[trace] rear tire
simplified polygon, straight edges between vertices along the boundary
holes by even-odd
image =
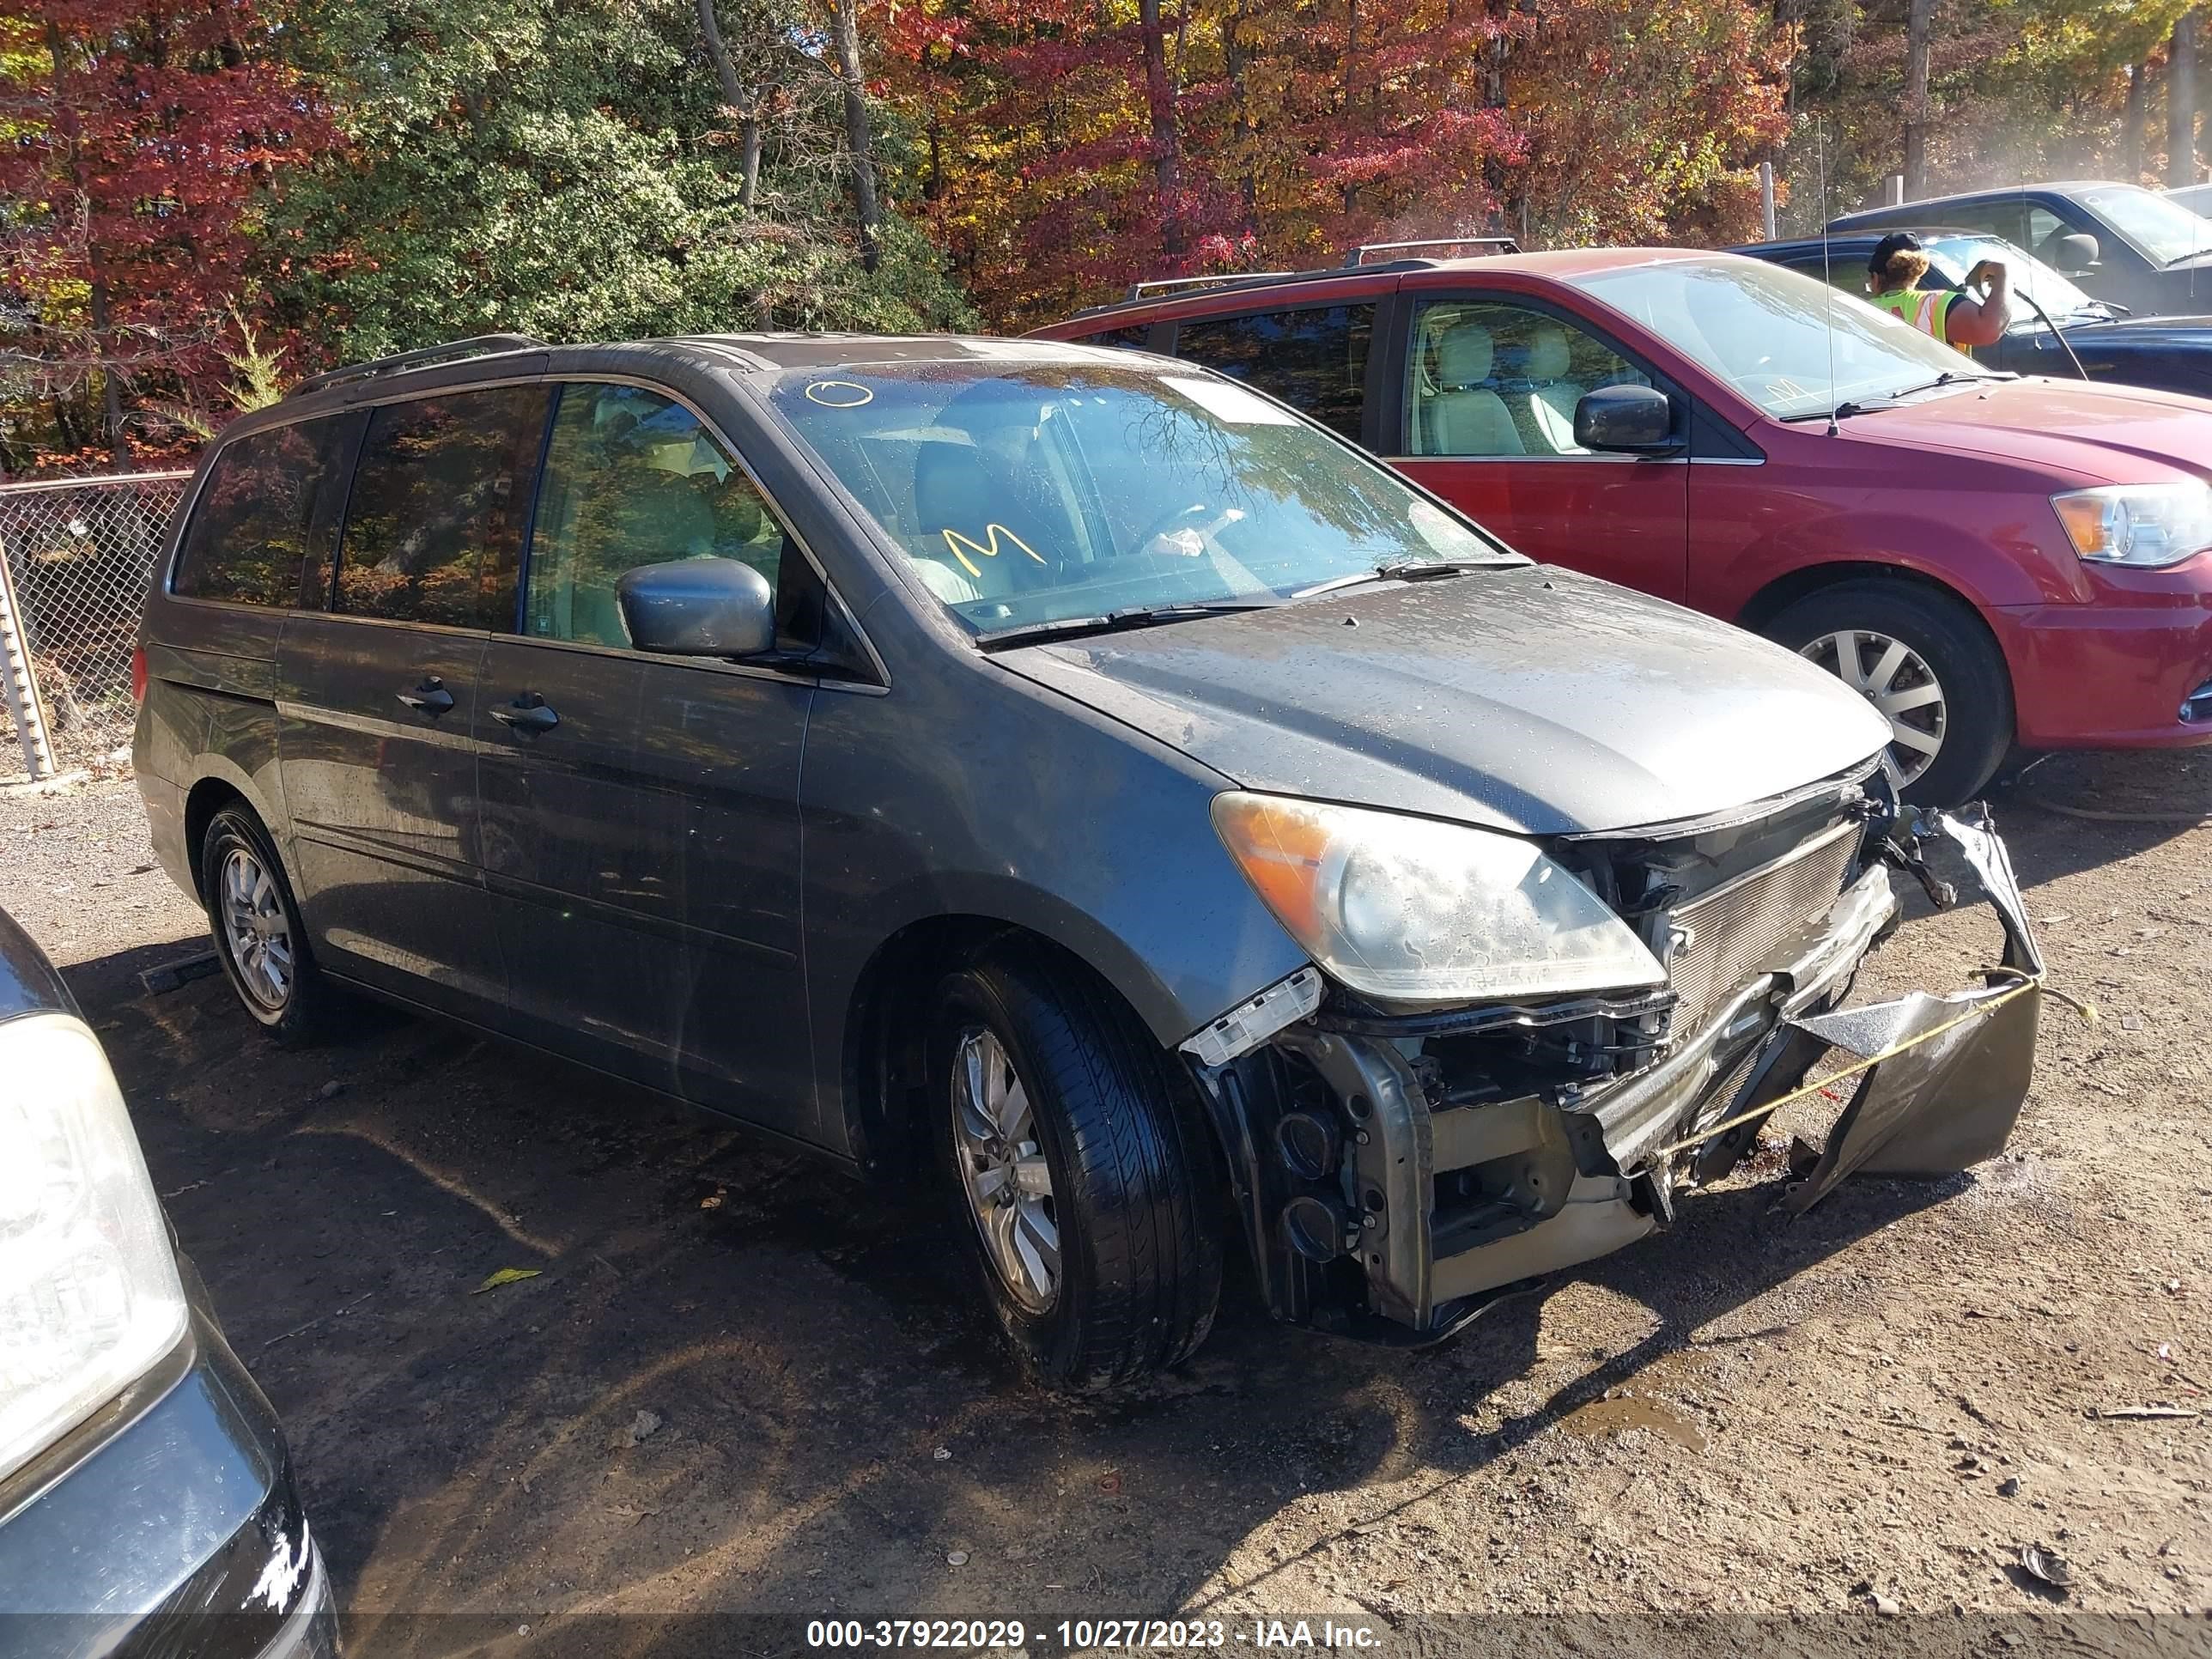
[[[324,1037],[336,1026],[344,998],[316,969],[300,911],[266,831],[251,811],[235,805],[218,811],[210,823],[200,848],[200,886],[217,954],[228,979],[248,1013],[282,1046],[303,1046]]]
[[[1763,629],[1769,637],[1839,675],[1889,720],[1894,737],[1887,753],[1900,776],[1899,794],[1918,805],[1947,806],[1973,799],[1994,775],[2013,743],[2015,714],[2006,662],[1978,617],[1961,602],[1904,580],[1875,578],[1842,582],[1808,595],[1779,611]]]
[[[1180,1104],[1174,1065],[1110,989],[1084,970],[1032,950],[1003,950],[946,976],[938,988],[927,1048],[927,1095],[959,1228],[1000,1328],[1027,1371],[1045,1385],[1079,1391],[1107,1388],[1184,1360],[1206,1337],[1218,1300],[1222,1267],[1212,1144]]]

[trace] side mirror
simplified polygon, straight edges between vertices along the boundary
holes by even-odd
[[[2061,273],[2070,276],[2085,274],[2097,267],[2100,256],[2100,248],[2096,236],[2075,232],[2058,238],[2053,247],[2053,264]]]
[[[755,656],[772,649],[775,635],[775,595],[769,582],[756,569],[737,560],[716,557],[684,560],[633,568],[618,578],[617,601],[633,646],[642,651],[669,654],[726,657]]]
[[[1638,453],[1669,453],[1679,447],[1674,434],[1674,410],[1668,397],[1653,387],[1630,385],[1601,388],[1584,394],[1577,404],[1573,425],[1575,444],[1586,450]]]

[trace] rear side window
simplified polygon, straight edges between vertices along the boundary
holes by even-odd
[[[1269,392],[1353,441],[1361,438],[1366,368],[1376,312],[1372,304],[1299,309],[1182,322],[1177,331],[1176,353]]]
[[[343,613],[465,627],[512,627],[524,522],[529,508],[550,394],[544,386],[527,386],[458,392],[379,407],[372,414],[349,497],[336,587],[337,610]]]
[[[277,607],[298,605],[312,526],[326,495],[343,485],[335,476],[341,420],[326,418],[266,429],[226,443],[211,463],[179,551],[171,591],[184,597]]]
[[[1147,349],[1152,325],[1146,323],[1116,328],[1080,337],[1077,343],[1091,346],[1139,350]]]

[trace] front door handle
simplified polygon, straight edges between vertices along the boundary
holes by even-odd
[[[454,707],[455,700],[451,693],[446,690],[441,677],[431,675],[426,677],[412,692],[403,691],[398,694],[399,702],[417,712],[434,716],[444,714]]]
[[[535,694],[526,694],[507,705],[492,709],[494,718],[511,729],[532,732],[550,731],[559,724],[559,716]]]

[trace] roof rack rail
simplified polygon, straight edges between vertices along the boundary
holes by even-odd
[[[290,395],[295,396],[402,370],[513,350],[543,349],[546,343],[533,337],[515,333],[492,333],[387,356],[356,364],[346,365],[309,377],[295,385]]]
[[[1341,280],[1346,274],[1345,266],[1334,265],[1310,270],[1228,275],[1203,280],[1215,283],[1224,293],[1249,286],[1262,288]],[[1165,302],[1166,295],[1148,294],[1080,308],[1066,320],[1095,319]],[[1434,262],[1418,258],[1407,258],[1360,267],[1364,274],[1428,269]]]
[[[1225,273],[1146,280],[1132,283],[1125,296],[1126,301],[1141,299],[1149,292],[1163,292],[1175,289],[1279,279],[1299,274],[1290,270]]]
[[[1342,266],[1348,269],[1361,266],[1369,252],[1420,248],[1478,246],[1486,247],[1498,254],[1514,254],[1522,251],[1515,239],[1502,236],[1472,235],[1468,236],[1424,239],[1358,245],[1345,255]]]

